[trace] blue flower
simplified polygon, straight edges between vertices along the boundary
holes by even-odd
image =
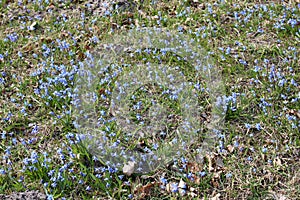
[[[31,153],[31,160],[32,164],[34,164],[38,162],[38,158],[39,158],[37,153],[34,151]]]
[[[264,147],[262,149],[263,154],[264,152],[265,154],[268,150],[268,148]]]
[[[178,189],[178,183],[172,183],[171,186],[171,192],[174,192],[172,193],[178,192],[179,187]]]
[[[231,173],[227,173],[226,176],[227,180],[228,179],[232,177],[232,174]]]
[[[86,191],[90,191],[91,189],[90,185],[89,187],[88,185],[86,188]]]
[[[260,123],[257,123],[255,126],[258,131],[261,130],[261,127]]]
[[[6,172],[2,167],[0,170],[0,174],[3,175],[7,174],[6,173]]]
[[[246,129],[250,129],[251,128],[251,124],[246,123],[245,125]]]
[[[18,36],[17,33],[11,33],[13,34],[8,34],[6,37],[12,42],[16,42],[18,40]]]
[[[200,171],[200,176],[203,177],[207,174],[205,173],[207,172],[203,171],[201,173]]]
[[[165,177],[161,177],[160,180],[165,186],[168,182],[168,181]]]

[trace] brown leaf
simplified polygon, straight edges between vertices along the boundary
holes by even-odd
[[[69,34],[65,31],[62,31],[60,34],[61,37],[68,37]]]
[[[105,94],[105,88],[100,88],[98,91],[99,96],[100,95]]]
[[[213,174],[215,175],[213,176],[215,179],[219,179],[222,172],[223,171],[219,171]]]
[[[53,39],[49,38],[42,37],[41,40],[41,42],[51,43],[53,41],[51,40]]]
[[[202,169],[201,165],[199,163],[193,162],[188,162],[187,164],[187,168],[189,172],[195,173],[201,171]]]
[[[80,51],[77,51],[76,53],[78,60],[83,61],[85,57],[84,53]]]
[[[52,2],[50,5],[46,7],[46,11],[47,10],[51,9],[52,10],[56,8],[54,4]]]
[[[228,145],[227,148],[230,153],[232,153],[234,150],[234,146],[230,145]]]
[[[282,166],[282,162],[281,162],[280,158],[276,157],[274,160],[274,163],[278,166]]]
[[[193,175],[192,178],[193,178],[192,181],[193,182],[196,184],[200,184],[200,180],[201,180],[199,176]]]
[[[212,182],[212,184],[215,188],[219,187],[219,185],[218,180],[217,182],[214,178],[211,182]]]
[[[141,185],[135,188],[134,193],[138,195],[139,197],[139,199],[144,198],[147,196],[150,196],[151,192],[151,189],[159,183],[156,182],[153,182],[149,183],[145,185]]]

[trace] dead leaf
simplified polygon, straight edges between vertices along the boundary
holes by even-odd
[[[50,5],[46,7],[46,11],[47,10],[51,9],[52,10],[56,8],[54,4],[52,2]]]
[[[37,22],[33,22],[29,27],[29,30],[32,31],[36,29],[38,25]]]
[[[216,160],[216,164],[218,167],[223,168],[224,166],[224,164],[222,158],[218,157]]]
[[[212,182],[213,187],[217,188],[218,186],[219,188],[219,183],[217,179],[216,181],[216,177],[220,176],[219,175],[219,173],[215,173],[217,174],[214,174],[214,177],[211,182]]]
[[[77,58],[78,60],[83,61],[85,57],[84,53],[80,52],[82,51],[78,51],[76,52]]]
[[[280,158],[276,157],[274,160],[274,163],[278,166],[282,166],[282,164]]]
[[[234,146],[230,145],[228,145],[227,148],[230,153],[232,153],[234,150]]]
[[[65,38],[69,36],[69,35],[66,31],[62,31],[60,34],[60,36]]]
[[[212,166],[212,156],[207,155],[208,163],[209,170],[210,172],[214,170],[214,168]]]
[[[290,199],[282,194],[274,192],[275,191],[270,191],[268,197],[273,198],[271,199],[282,200],[290,200]]]
[[[221,195],[219,192],[217,195],[209,199],[212,200],[219,200]]]
[[[150,196],[151,192],[151,190],[154,186],[158,184],[157,182],[153,182],[149,183],[145,185],[141,185],[134,189],[136,190],[133,192],[139,196],[139,198],[145,198],[146,196]]]
[[[193,182],[196,184],[200,184],[200,180],[201,180],[199,176],[193,175],[192,178],[193,178],[192,181]]]
[[[189,172],[196,173],[203,170],[202,169],[202,168],[200,164],[195,162],[188,162],[187,164],[187,168]]]
[[[222,172],[223,171],[219,171],[213,174],[215,175],[213,176],[215,179],[219,179]]]
[[[48,43],[48,44],[52,42],[53,40],[50,38],[41,37],[41,42],[43,43],[44,42]]]
[[[171,183],[168,183],[166,186],[166,190],[169,194],[171,191]]]
[[[186,183],[181,179],[178,186],[179,188],[186,189]]]

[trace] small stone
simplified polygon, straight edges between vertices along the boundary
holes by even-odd
[[[127,165],[126,163],[123,168],[123,173],[128,176],[131,176],[133,173],[135,169],[135,162],[131,161],[129,161]]]

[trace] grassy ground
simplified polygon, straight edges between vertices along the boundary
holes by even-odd
[[[299,4],[293,1],[287,2],[272,1],[265,3],[257,1],[163,1],[126,1],[127,3],[109,3],[107,9],[103,3],[98,8],[94,2],[80,1],[18,2],[2,0],[0,6],[0,153],[0,195],[31,190],[38,190],[50,199],[225,199],[297,199],[300,195],[300,132],[300,61],[299,57],[300,29]],[[220,71],[225,88],[226,113],[221,133],[214,151],[201,162],[196,162],[191,159],[183,157],[169,165],[143,175],[139,174],[125,175],[122,171],[106,165],[99,161],[82,146],[73,123],[73,107],[74,82],[78,68],[90,52],[95,52],[102,41],[122,31],[139,27],[155,27],[167,28],[190,35],[212,56],[216,67]],[[197,83],[182,60],[172,55],[167,55],[157,58],[162,52],[137,54],[127,63],[148,61],[155,62],[163,61],[186,70],[192,82]],[[199,101],[204,109],[197,117],[205,124],[210,120],[211,102],[204,91],[199,90]],[[101,95],[110,96],[109,91],[113,90],[112,84],[99,83],[97,108],[109,112],[107,105],[109,101],[101,99]],[[176,126],[180,120],[174,117],[180,115],[178,102],[172,102],[167,96],[162,98],[173,117],[168,127]],[[145,105],[150,92],[158,94],[162,92],[158,87],[150,86],[144,90],[138,90],[136,96]],[[149,137],[138,141],[152,146],[158,139]],[[111,140],[124,139],[122,135],[109,135]],[[125,144],[133,147],[138,145],[129,143]],[[110,134],[115,130],[111,129],[106,132]],[[204,81],[201,85],[208,88]],[[133,121],[137,120],[133,112]]]

